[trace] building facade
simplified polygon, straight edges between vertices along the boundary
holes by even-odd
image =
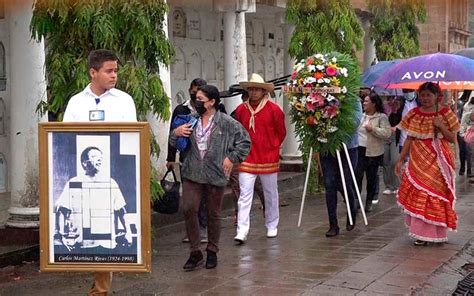
[[[167,25],[169,37],[176,50],[176,57],[168,72],[165,68],[160,73],[174,107],[188,98],[188,88],[192,78],[201,77],[222,90],[247,78],[254,71],[269,80],[291,73],[293,62],[288,55],[288,46],[294,27],[284,22],[286,0],[202,0],[198,1],[168,0],[170,8]],[[43,119],[38,117],[35,109],[39,101],[46,99],[46,86],[44,71],[44,44],[30,40],[29,25],[33,0],[16,0],[14,5],[4,6],[5,1],[0,1],[0,225],[7,216],[9,227],[31,227],[37,225],[38,210],[36,203],[38,194],[37,125]],[[428,22],[420,25],[420,45],[423,54],[437,51],[450,52],[468,46],[470,10],[473,0],[427,0]],[[377,55],[370,35],[370,14],[366,8],[366,0],[353,0],[350,4],[355,8],[365,32],[364,47],[357,55],[362,69],[367,68]],[[298,143],[288,118],[287,124],[288,136],[283,145],[282,155],[289,160],[299,157]],[[161,147],[166,147],[168,124],[149,118]],[[230,113],[240,102],[239,97],[223,99],[227,109]],[[274,100],[287,112],[288,108],[281,93],[277,92]],[[159,157],[158,167],[164,168],[164,157]]]

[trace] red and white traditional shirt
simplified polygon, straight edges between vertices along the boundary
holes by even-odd
[[[248,132],[252,142],[250,152],[244,161],[240,164],[239,171],[254,174],[271,174],[279,171],[280,147],[286,135],[284,113],[278,105],[268,100],[263,108],[254,115],[254,123],[252,128],[250,127],[251,113],[248,108],[255,110],[258,106],[252,106],[244,104],[239,105],[235,112],[235,119],[240,122]]]

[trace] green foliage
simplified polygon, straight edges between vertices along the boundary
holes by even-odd
[[[89,82],[87,63],[87,55],[92,50],[102,48],[113,50],[119,56],[121,64],[117,88],[124,90],[134,98],[140,120],[144,120],[148,111],[162,119],[169,119],[170,101],[165,92],[158,73],[160,63],[168,67],[175,52],[166,37],[163,25],[164,18],[168,8],[163,0],[51,0],[36,0],[30,27],[33,36],[36,40],[45,39],[47,46],[46,63],[48,100],[38,106],[39,113],[51,112],[56,119],[61,119],[69,98],[83,89]]]
[[[45,39],[47,47],[46,55],[47,91],[48,100],[37,105],[37,111],[42,114],[49,112],[51,119],[61,120],[69,99],[84,88],[90,81],[88,74],[87,57],[91,50],[103,48],[114,51],[120,59],[117,88],[129,93],[134,99],[139,120],[146,121],[147,114],[151,113],[161,119],[166,120],[170,117],[170,101],[165,92],[159,74],[159,65],[169,66],[175,51],[167,38],[163,26],[168,8],[164,0],[36,0],[30,27],[34,39],[38,40]],[[151,191],[153,199],[161,196],[163,191],[157,179],[156,169],[152,168]],[[158,155],[159,147],[153,139],[151,149],[153,155]]]
[[[402,59],[418,55],[420,53],[419,42],[419,31],[416,22],[426,22],[426,12],[424,0],[367,0],[369,9],[373,16],[371,23],[371,35],[375,42],[378,60],[383,60]]]
[[[332,51],[336,51],[349,54],[355,57],[355,49],[362,49],[362,44],[363,30],[357,16],[351,7],[349,0],[291,0],[287,1],[286,20],[291,24],[295,24],[295,29],[289,45],[289,54],[298,60],[303,59],[316,53],[327,53]]]

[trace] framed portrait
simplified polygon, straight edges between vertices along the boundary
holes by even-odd
[[[150,132],[148,123],[70,123],[54,122],[39,124],[40,205],[40,267],[42,271],[115,271],[150,272],[151,260],[150,213]]]

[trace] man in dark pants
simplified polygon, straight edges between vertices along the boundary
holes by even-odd
[[[326,203],[330,227],[326,233],[326,237],[332,237],[339,234],[339,229],[337,217],[337,192],[344,194],[337,157],[330,154],[320,156],[322,170],[324,178]],[[353,225],[350,225],[348,217],[347,216],[346,230],[351,231],[355,226],[357,210],[357,206],[356,202],[357,198],[355,189],[345,152],[341,146],[340,153],[345,179],[351,213],[353,221]],[[351,164],[354,169],[357,164],[357,158],[358,136],[356,131],[346,144],[348,149]],[[362,115],[361,105],[357,104],[356,116],[354,118],[356,126],[359,126]]]

